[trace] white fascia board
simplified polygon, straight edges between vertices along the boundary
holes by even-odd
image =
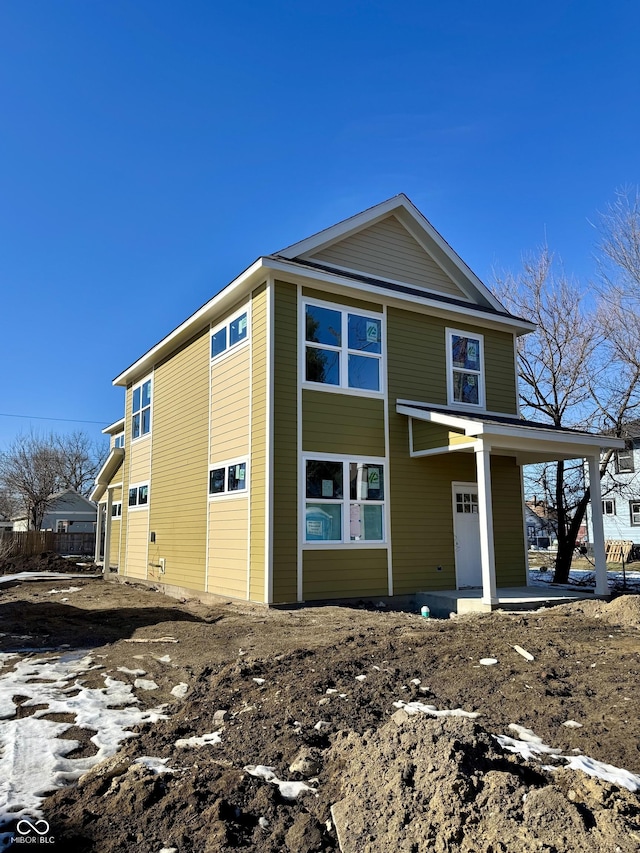
[[[470,432],[466,431],[471,427],[482,427],[482,424],[477,423],[452,415],[445,414],[438,412],[430,412],[397,403],[396,408],[397,414],[403,414],[416,419],[444,426],[470,434],[476,434],[476,431]]]
[[[114,379],[112,383],[115,386],[125,386],[135,379],[150,372],[154,364],[190,338],[197,329],[210,322],[220,313],[234,304],[244,289],[249,289],[260,277],[260,273],[268,270],[269,262],[263,258],[259,258],[239,276],[221,290],[210,300]]]
[[[294,263],[290,264],[285,260],[265,259],[265,266],[276,272],[286,274],[288,279],[304,285],[312,282],[334,285],[337,290],[346,288],[364,293],[369,301],[382,301],[388,305],[395,305],[405,309],[414,310],[418,307],[428,309],[430,313],[435,311],[440,315],[453,317],[457,322],[461,322],[460,318],[468,318],[467,322],[486,328],[503,329],[507,326],[518,334],[525,334],[535,330],[535,324],[512,317],[487,313],[473,303],[459,306],[424,296],[374,289],[368,284],[351,279],[348,275],[342,276],[338,273],[330,273],[315,269],[307,269]],[[477,307],[478,313],[473,312]]]
[[[106,459],[96,478],[94,488],[91,493],[90,498],[91,501],[98,502],[106,490],[111,479],[121,465],[124,459],[125,453],[124,448],[113,448]]]
[[[125,418],[122,418],[101,430],[102,434],[108,434],[112,435],[124,431],[125,423]]]
[[[490,439],[497,438],[512,438],[518,440],[521,445],[524,440],[524,448],[529,443],[533,444],[539,442],[552,443],[569,447],[587,447],[594,451],[605,448],[618,449],[625,448],[623,439],[607,438],[598,434],[576,434],[565,432],[558,432],[554,430],[537,429],[527,428],[525,424],[521,427],[505,425],[483,424],[481,432]]]

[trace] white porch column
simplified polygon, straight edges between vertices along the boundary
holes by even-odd
[[[490,461],[490,446],[481,440],[475,452],[477,473],[478,495],[480,542],[483,591],[482,601],[486,604],[498,604],[496,587],[494,542]]]
[[[599,456],[589,456],[588,461],[590,494],[592,517],[592,526],[596,581],[595,590],[596,595],[608,595],[607,571],[604,539],[600,471],[600,463]]]
[[[101,544],[103,521],[102,504],[98,503],[96,521],[96,535],[94,561],[97,565],[101,562]]]
[[[112,524],[113,488],[108,488],[107,491],[106,517],[105,522],[105,533],[104,556],[104,571],[106,575],[109,572],[110,568],[110,543]]]

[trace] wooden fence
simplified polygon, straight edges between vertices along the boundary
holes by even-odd
[[[54,552],[60,554],[68,554],[93,556],[95,551],[95,533],[58,533],[51,531],[32,531],[22,532],[6,531],[0,534],[0,554],[7,556],[32,556],[46,552]]]

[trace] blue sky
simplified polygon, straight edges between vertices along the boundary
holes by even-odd
[[[493,266],[517,269],[522,254],[546,242],[562,256],[566,270],[586,282],[593,273],[594,220],[619,186],[639,183],[640,5],[635,0],[528,2],[389,2],[201,2],[197,0],[2,0],[0,20],[0,451],[22,430],[98,430],[123,414],[122,390],[112,388],[111,379],[262,254],[272,252],[397,193],[404,191],[481,278],[489,282]]]

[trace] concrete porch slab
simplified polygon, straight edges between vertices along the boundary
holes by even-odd
[[[482,588],[426,592],[419,594],[420,605],[426,604],[434,617],[448,617],[450,613],[461,614],[475,612],[490,612],[497,609],[508,610],[533,610],[543,607],[549,607],[580,600],[597,598],[591,590],[574,591],[564,588],[547,588],[538,586],[534,587],[501,588],[497,590],[497,603],[490,604],[482,601]]]

